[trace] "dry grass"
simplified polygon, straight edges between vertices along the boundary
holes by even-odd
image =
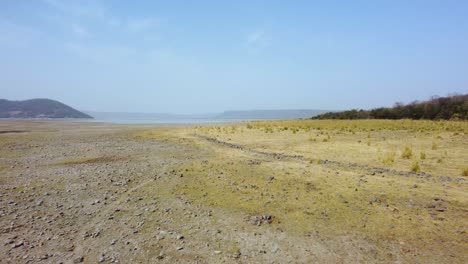
[[[463,230],[468,224],[466,211],[468,200],[465,182],[446,182],[439,180],[439,175],[447,175],[456,178],[468,160],[467,143],[468,122],[398,121],[369,120],[351,121],[322,121],[288,121],[258,122],[212,127],[207,126],[174,130],[158,130],[139,133],[138,137],[163,139],[195,146],[206,151],[209,156],[177,168],[184,175],[183,183],[176,187],[177,193],[196,203],[209,207],[214,207],[246,215],[270,214],[274,216],[273,227],[291,234],[319,234],[324,237],[353,236],[376,244],[383,248],[396,247],[407,248],[408,257],[415,251],[419,254],[443,254],[448,251],[462,253],[467,250]],[[426,179],[413,176],[407,177],[389,174],[373,175],[368,171],[344,166],[328,165],[323,160],[338,160],[341,164],[354,163],[411,172],[425,172],[434,174],[434,178]],[[222,141],[243,146],[250,150],[275,153],[296,154],[306,157],[305,161],[284,159],[277,160],[250,152],[218,145],[196,137],[194,134],[212,137]],[[448,162],[439,163],[442,158]],[[414,152],[421,154],[415,157]]]

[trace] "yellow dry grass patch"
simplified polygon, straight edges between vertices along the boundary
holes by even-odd
[[[466,251],[466,236],[468,198],[465,181],[444,181],[438,175],[447,175],[454,179],[462,176],[468,159],[467,144],[468,122],[459,122],[362,120],[358,121],[290,121],[254,122],[234,125],[146,131],[139,133],[138,137],[146,139],[152,138],[182,143],[205,151],[206,156],[178,167],[176,175],[183,174],[179,184],[174,187],[175,192],[193,202],[209,207],[219,208],[243,215],[272,215],[275,219],[270,227],[297,235],[318,234],[323,237],[354,236],[370,241],[382,247],[405,247],[416,249],[420,252],[442,254],[448,250],[461,254]],[[431,178],[419,178],[413,175],[373,174],[365,169],[347,167],[348,162],[403,171],[419,170],[436,175]],[[276,153],[305,155],[307,161],[288,159],[277,160],[271,157],[253,153],[248,150]],[[196,137],[196,135],[208,136],[226,142],[244,146],[246,150],[235,149]],[[325,159],[339,161],[341,165],[327,165],[316,161]],[[424,160],[418,154],[424,152]],[[432,149],[435,141],[438,148]]]
[[[417,160],[421,171],[437,175],[461,176],[468,160],[468,153],[465,149],[468,141],[468,122],[432,121],[420,121],[404,120],[400,121],[378,120],[333,121],[327,120],[305,120],[303,121],[287,121],[253,122],[245,124],[211,127],[199,127],[195,129],[197,133],[216,138],[222,141],[238,144],[257,150],[302,155],[312,160],[325,159],[343,162],[349,162],[378,167],[384,167],[397,170],[408,171],[412,170]],[[424,159],[421,159],[419,153],[424,153]]]
[[[363,175],[349,171],[330,170],[320,165],[307,165],[293,161],[265,162],[258,165],[248,165],[243,157],[228,155],[210,159],[206,162],[194,163],[179,169],[184,175],[184,183],[178,187],[178,192],[191,200],[206,206],[217,207],[248,215],[273,215],[275,219],[274,225],[285,231],[296,234],[319,233],[323,236],[330,237],[340,235],[357,234],[373,241],[382,241],[398,243],[404,241],[409,244],[420,245],[421,241],[430,241],[437,240],[441,243],[456,243],[461,250],[463,243],[463,235],[455,231],[468,224],[464,217],[467,198],[465,193],[453,193],[449,196],[445,195],[446,190],[440,183],[428,182],[412,178],[399,178]],[[433,199],[442,199],[445,207],[450,207],[449,213],[439,213],[427,209],[437,202]],[[436,246],[428,242],[427,247]]]

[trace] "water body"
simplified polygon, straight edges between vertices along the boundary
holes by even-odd
[[[226,111],[222,113],[213,113],[194,115],[183,115],[159,113],[127,113],[105,112],[100,112],[82,111],[94,117],[94,119],[0,119],[0,120],[34,120],[32,121],[42,120],[64,122],[83,122],[104,123],[127,124],[199,124],[222,123],[227,123],[247,121],[272,120],[305,119],[327,111],[319,110],[254,110],[250,111]]]

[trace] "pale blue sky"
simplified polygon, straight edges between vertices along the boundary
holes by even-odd
[[[19,100],[31,98],[53,98],[82,110],[109,111],[195,113],[240,109],[340,109],[390,106],[397,101],[408,102],[414,99],[427,99],[432,95],[446,95],[453,92],[468,93],[468,1],[454,0],[352,1],[109,1],[16,0],[0,2],[0,98]]]

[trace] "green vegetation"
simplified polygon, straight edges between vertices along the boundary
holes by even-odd
[[[468,94],[466,95],[458,95],[446,97],[436,97],[424,102],[418,102],[416,101],[406,105],[398,103],[392,108],[387,108],[383,107],[370,110],[353,110],[338,112],[330,112],[313,117],[311,119],[395,119],[410,119],[417,120],[421,119],[436,120],[450,120],[468,120]]]

